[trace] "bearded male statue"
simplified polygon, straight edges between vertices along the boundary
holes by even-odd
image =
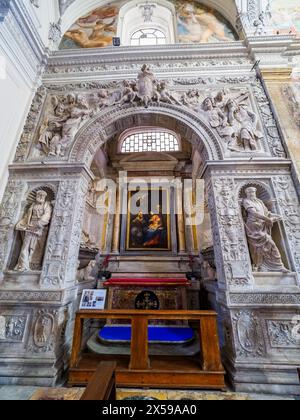
[[[29,207],[21,221],[17,224],[15,229],[22,233],[23,242],[18,261],[18,262],[14,270],[22,272],[31,270],[30,265],[33,256],[37,246],[38,241],[42,236],[45,228],[49,225],[52,214],[52,206],[48,200],[47,202],[47,193],[43,190],[39,190],[36,194],[35,202]]]

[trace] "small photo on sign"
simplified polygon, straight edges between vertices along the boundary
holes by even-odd
[[[82,296],[80,305],[80,309],[100,310],[104,310],[105,306],[106,296],[107,291],[105,290],[97,290],[91,289],[93,290],[84,290]]]

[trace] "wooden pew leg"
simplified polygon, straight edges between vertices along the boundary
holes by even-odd
[[[130,370],[148,370],[150,367],[150,363],[148,353],[148,319],[145,317],[132,317],[132,326],[131,349],[131,359],[129,367]]]

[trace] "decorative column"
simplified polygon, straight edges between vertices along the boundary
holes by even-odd
[[[114,221],[113,241],[112,244],[112,253],[115,254],[119,254],[120,244],[120,227],[121,223],[120,216],[120,198],[121,196],[120,191],[120,187],[118,186],[116,190],[116,205]]]
[[[176,180],[176,199],[177,221],[178,234],[179,242],[179,254],[185,254],[186,252],[186,248],[185,227],[184,217],[183,206],[183,194],[182,181],[179,177]]]

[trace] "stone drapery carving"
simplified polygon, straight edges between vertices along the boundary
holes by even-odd
[[[257,198],[257,189],[254,187],[248,187],[245,192],[247,197],[242,200],[242,205],[247,214],[245,223],[250,252],[253,264],[253,271],[260,271],[283,272],[289,272],[284,266],[279,250],[272,237],[273,224],[281,220],[281,216],[274,214],[268,210],[263,201]]]
[[[47,199],[47,192],[41,190],[37,191],[35,201],[25,213],[24,217],[20,220],[15,229],[23,233],[22,246],[17,265],[15,268],[16,271],[27,271],[31,270],[30,264],[38,242],[38,239],[42,237],[45,228],[50,224],[52,213],[52,206]]]

